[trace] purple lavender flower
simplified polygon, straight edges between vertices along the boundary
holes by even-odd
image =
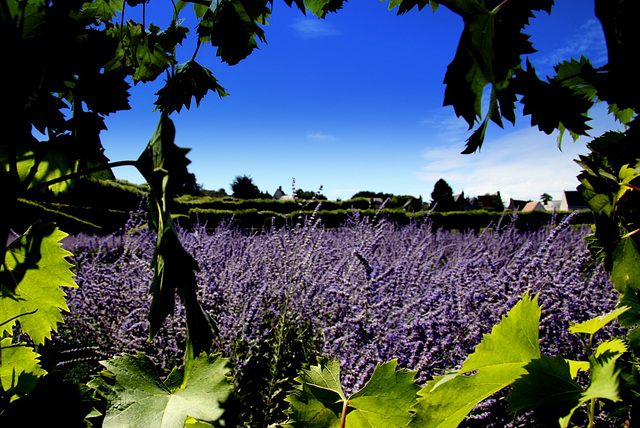
[[[315,352],[339,358],[342,368],[342,382],[347,395],[363,386],[377,363],[397,358],[401,367],[417,371],[416,382],[422,383],[459,365],[481,340],[524,293],[539,294],[542,307],[541,343],[544,353],[583,359],[583,343],[566,331],[570,321],[579,323],[612,309],[619,299],[602,268],[590,262],[584,239],[588,231],[571,228],[568,221],[533,232],[518,233],[512,221],[503,221],[498,226],[480,233],[433,230],[428,223],[400,226],[380,219],[374,222],[354,215],[339,229],[325,229],[316,218],[291,227],[247,233],[223,224],[209,231],[202,224],[179,232],[184,246],[199,262],[200,301],[218,325],[218,346],[240,369],[245,361],[236,354],[240,348],[251,352],[275,334],[271,320],[285,317],[293,325],[309,325],[324,338]],[[67,329],[83,330],[102,354],[143,351],[166,369],[179,362],[185,339],[184,314],[180,305],[153,343],[147,341],[148,288],[152,275],[149,265],[154,249],[154,234],[134,223],[116,237],[75,237],[65,242],[76,255],[78,290],[70,290]],[[505,426],[488,417],[503,400],[496,400],[478,409],[469,420]],[[621,332],[614,325],[599,333],[604,336]]]

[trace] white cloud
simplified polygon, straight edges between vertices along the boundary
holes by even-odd
[[[319,141],[334,141],[337,139],[335,136],[326,134],[321,132],[308,132],[307,135],[307,139]]]
[[[492,141],[486,141],[482,152],[470,155],[460,155],[458,146],[443,146],[425,151],[423,155],[426,163],[422,170],[415,173],[418,178],[433,185],[438,179],[443,178],[453,189],[455,194],[463,190],[468,197],[499,191],[505,203],[511,198],[537,200],[542,193],[548,193],[556,199],[560,198],[563,190],[574,190],[578,184],[576,177],[581,168],[574,162],[579,153],[588,151],[581,140],[575,143],[565,142],[563,151],[558,150],[554,136],[548,136],[533,128],[526,128],[502,136]]]
[[[298,18],[291,26],[302,38],[315,38],[329,36],[339,34],[339,31],[334,28],[330,23],[324,20],[310,16],[311,17]]]

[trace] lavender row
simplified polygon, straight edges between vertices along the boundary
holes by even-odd
[[[581,358],[583,345],[566,331],[570,321],[579,322],[612,309],[618,298],[603,270],[591,262],[583,240],[586,231],[568,227],[568,222],[523,235],[509,224],[493,226],[482,233],[435,231],[428,224],[401,226],[382,221],[375,223],[355,216],[338,229],[325,229],[311,219],[302,225],[248,234],[224,224],[209,232],[202,226],[179,232],[184,246],[199,262],[200,301],[218,325],[220,350],[232,357],[238,340],[254,346],[271,334],[265,321],[284,314],[296,323],[309,323],[324,339],[319,353],[340,358],[343,372],[342,381],[347,393],[362,386],[377,363],[397,358],[400,366],[416,371],[419,384],[458,365],[525,292],[538,293],[543,307],[541,337],[545,353]],[[76,254],[78,289],[69,292],[70,313],[67,318],[67,331],[79,332],[104,355],[140,351],[147,353],[161,366],[166,368],[180,361],[185,338],[182,309],[166,323],[158,338],[149,344],[146,316],[150,300],[146,293],[153,274],[149,267],[154,247],[154,234],[133,224],[124,233],[106,238],[70,237],[64,244]],[[613,328],[603,334],[617,333]]]

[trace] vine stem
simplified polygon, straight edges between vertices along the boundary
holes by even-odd
[[[511,0],[505,0],[503,1],[490,12],[493,14],[494,14],[498,12],[509,3],[510,3]]]
[[[346,419],[348,406],[348,400],[345,400],[343,404],[343,406],[341,418],[341,423],[340,428],[345,428],[346,423]]]
[[[116,167],[125,166],[136,166],[136,161],[130,160],[126,160],[124,161],[120,161],[112,162],[90,168],[70,174],[54,179],[34,185],[31,189],[38,189],[43,188],[62,182],[81,177],[85,176],[108,169]]]
[[[590,403],[588,415],[589,419],[588,428],[592,428],[595,427],[595,405],[596,399],[592,398]]]

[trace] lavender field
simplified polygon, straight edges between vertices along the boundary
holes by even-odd
[[[570,322],[581,322],[614,308],[618,298],[605,273],[591,261],[583,239],[589,231],[568,226],[568,222],[523,234],[510,225],[514,218],[506,216],[500,225],[491,225],[481,233],[433,231],[428,223],[400,226],[384,221],[372,222],[355,214],[340,229],[324,229],[314,218],[299,226],[247,233],[224,224],[209,232],[202,226],[180,231],[183,244],[199,263],[200,301],[217,324],[219,351],[231,358],[239,377],[262,352],[279,353],[272,365],[283,359],[287,340],[301,344],[299,348],[288,346],[289,352],[305,353],[292,358],[308,362],[308,355],[322,354],[339,358],[342,368],[342,382],[347,393],[363,386],[376,364],[397,358],[399,367],[417,371],[416,380],[419,384],[458,365],[524,293],[538,294],[542,306],[541,335],[543,351],[551,356],[562,352],[567,359],[583,357],[583,343],[565,331]],[[68,291],[69,312],[56,340],[65,357],[59,364],[73,364],[80,360],[96,362],[118,353],[144,351],[164,370],[180,363],[185,340],[184,315],[179,309],[154,341],[149,343],[146,317],[151,298],[146,294],[153,275],[150,265],[155,243],[153,234],[141,225],[143,219],[134,217],[123,232],[106,237],[69,236],[63,243],[73,254],[79,288]],[[485,419],[481,426],[490,426],[490,413],[494,402],[477,409],[467,422]],[[598,334],[619,334],[614,326]]]

